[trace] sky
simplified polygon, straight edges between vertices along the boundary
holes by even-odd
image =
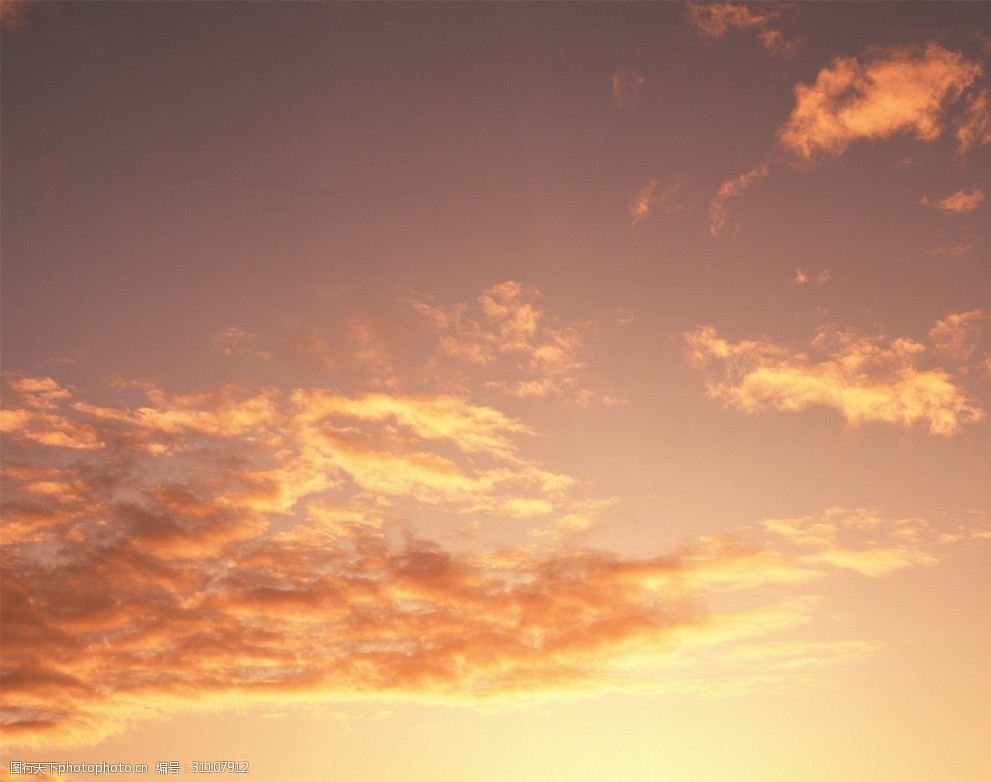
[[[991,776],[991,289],[991,5],[984,3],[642,3],[2,3],[2,562],[2,780],[20,779],[17,763],[149,764],[113,779],[149,779],[162,761],[186,777],[207,761],[237,761],[254,780],[654,780],[981,782]]]

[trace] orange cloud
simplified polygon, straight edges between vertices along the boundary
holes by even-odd
[[[952,195],[935,202],[930,202],[929,198],[923,197],[921,201],[922,205],[931,207],[949,213],[966,213],[977,209],[984,200],[984,194],[981,189],[976,187],[969,192],[958,191]]]
[[[686,7],[686,14],[689,23],[699,36],[712,41],[720,38],[731,30],[756,30],[763,46],[770,52],[787,56],[793,53],[797,47],[797,40],[786,38],[780,30],[769,26],[774,21],[779,18],[786,5],[779,5],[771,8],[765,7],[758,11],[744,3],[732,2],[689,2]]]
[[[750,187],[753,183],[769,176],[769,171],[766,164],[762,164],[735,178],[722,183],[710,204],[710,232],[713,236],[717,236],[725,226],[726,216],[725,201],[737,196]]]
[[[617,109],[628,109],[633,107],[639,98],[640,93],[647,81],[644,75],[633,69],[624,68],[615,70],[611,77],[612,93]]]
[[[796,106],[778,132],[779,143],[801,160],[809,162],[821,157],[841,155],[855,140],[882,139],[901,133],[913,133],[920,141],[933,141],[941,135],[946,104],[954,102],[983,73],[980,64],[930,41],[925,47],[877,48],[864,63],[853,57],[838,58],[828,67],[820,71],[813,85],[799,84],[795,87]]]
[[[950,374],[941,369],[922,369],[918,365],[926,349],[924,345],[904,337],[888,341],[878,337],[867,337],[831,328],[822,329],[810,344],[811,352],[778,345],[763,339],[732,343],[719,337],[714,328],[706,326],[685,335],[691,363],[705,375],[708,395],[749,414],[765,410],[798,411],[817,406],[831,407],[841,412],[851,426],[874,421],[908,427],[925,422],[932,434],[947,436],[955,433],[965,424],[982,419],[985,413],[962,392]]]

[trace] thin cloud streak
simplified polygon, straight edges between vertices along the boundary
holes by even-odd
[[[718,236],[725,226],[727,217],[725,202],[729,199],[736,197],[756,182],[769,176],[769,170],[767,164],[761,164],[753,169],[721,184],[716,195],[710,203],[710,232],[713,237]]]

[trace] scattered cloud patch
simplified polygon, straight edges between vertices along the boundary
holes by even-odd
[[[537,288],[515,281],[507,281],[484,290],[474,305],[462,304],[439,306],[412,298],[411,305],[435,333],[437,340],[436,362],[446,360],[481,369],[498,369],[498,376],[486,382],[487,387],[515,397],[554,397],[569,398],[583,405],[602,398],[602,394],[583,387],[582,382],[586,362],[583,356],[587,324],[556,325],[540,307],[541,294]]]
[[[698,35],[704,39],[711,41],[717,40],[732,30],[755,31],[765,49],[775,54],[786,56],[793,54],[798,45],[798,39],[786,37],[776,25],[787,5],[783,4],[771,7],[764,6],[759,10],[745,3],[733,2],[689,2],[686,6],[686,14],[689,23]]]
[[[925,345],[907,338],[888,339],[864,336],[830,327],[822,328],[806,349],[779,345],[763,339],[732,342],[720,338],[714,328],[707,325],[685,335],[690,363],[704,374],[708,396],[749,414],[769,410],[796,412],[816,406],[837,409],[852,426],[874,421],[908,428],[923,423],[932,435],[951,436],[964,425],[982,419],[985,412],[966,396],[952,375],[941,368],[927,369],[919,367],[926,351]]]
[[[795,87],[796,105],[778,132],[779,143],[799,161],[813,162],[824,157],[839,156],[855,141],[886,139],[896,134],[910,133],[923,142],[932,142],[943,133],[946,108],[960,99],[961,95],[982,73],[981,64],[931,41],[924,46],[877,47],[863,62],[854,57],[841,57],[819,72],[813,85],[799,84]]]

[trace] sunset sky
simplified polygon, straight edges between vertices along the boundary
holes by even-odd
[[[991,3],[834,4],[5,2],[2,6],[2,771],[19,761],[149,763],[153,779],[156,761],[247,761],[253,782],[382,781],[987,782],[991,765]]]

